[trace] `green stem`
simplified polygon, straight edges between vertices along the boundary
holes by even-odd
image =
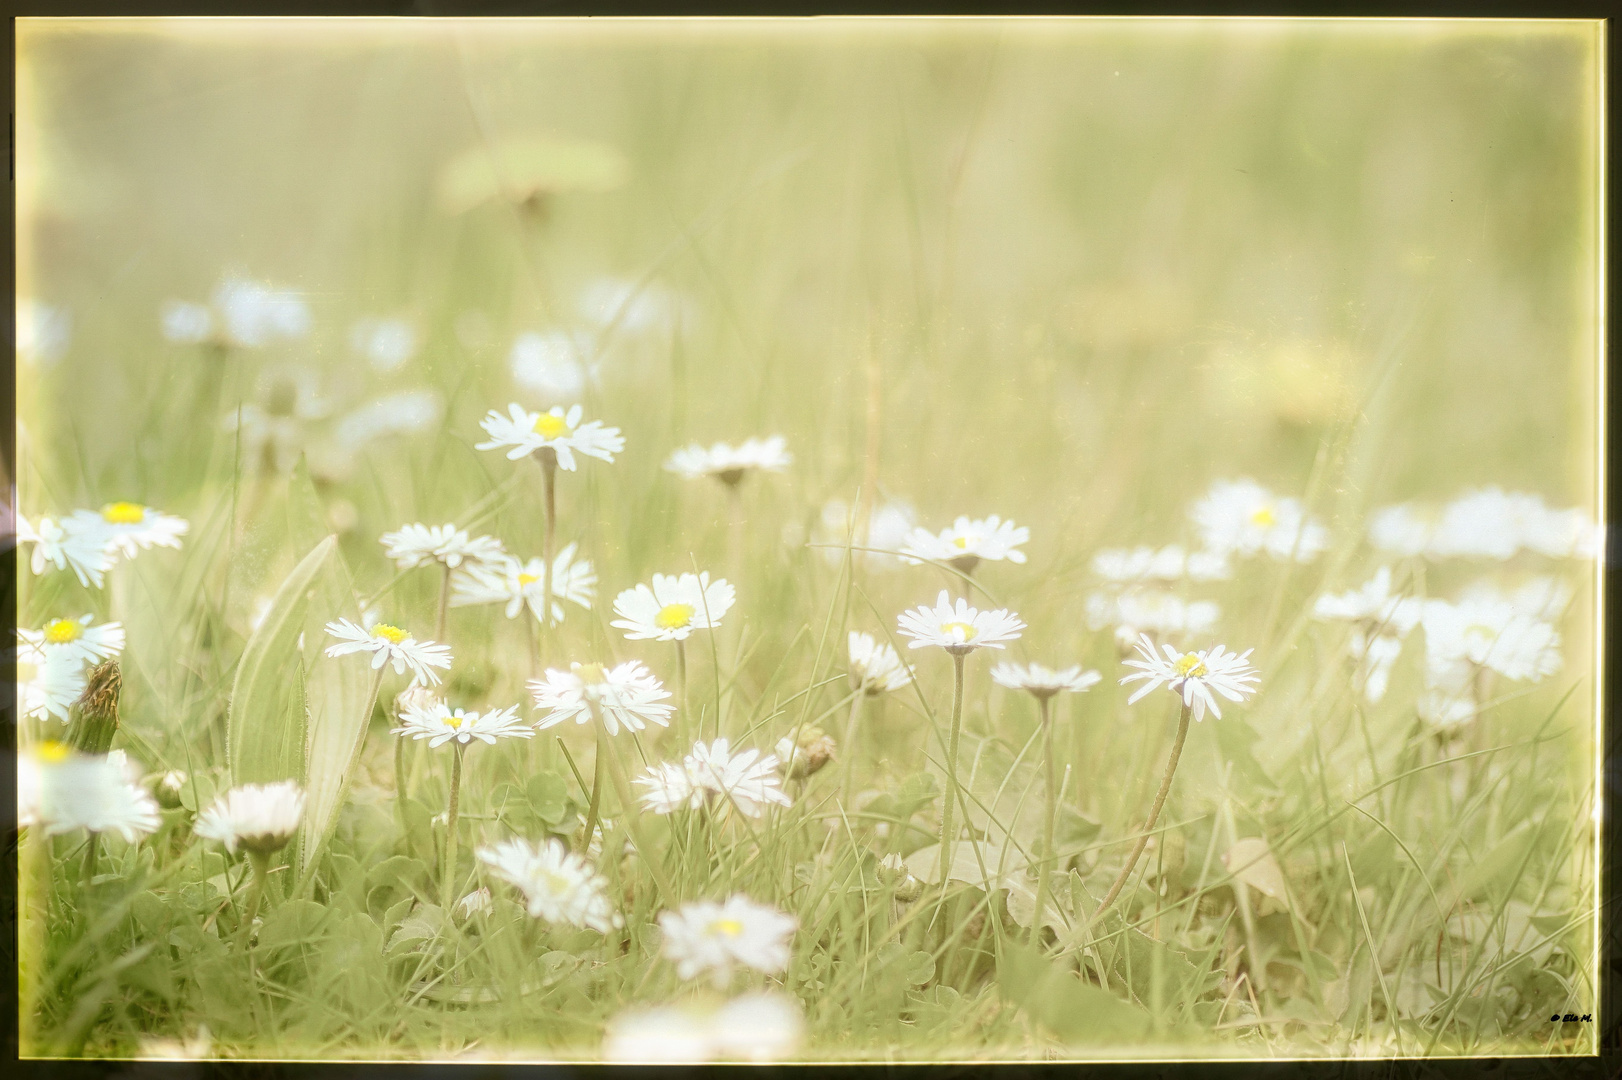
[[[85,887],[89,887],[95,875],[99,834],[91,830],[89,838],[83,865],[83,879]]]
[[[685,652],[685,639],[677,639],[674,643],[676,648],[678,679],[682,713],[684,726],[689,722],[689,711],[687,667]]]
[[[855,760],[855,744],[865,696],[865,691],[859,687],[853,699],[845,731],[845,738],[841,750],[845,757],[843,792],[843,802],[847,810],[853,808],[853,795]]]
[[[540,641],[539,647],[540,659],[537,663],[536,677],[540,677],[540,666],[545,657],[550,619],[550,609],[553,601],[552,592],[553,561],[555,553],[556,509],[555,504],[555,479],[557,467],[557,454],[549,448],[543,448],[539,455],[543,476],[544,500],[543,563],[542,586],[542,608],[539,633]]]
[[[1040,718],[1044,739],[1046,806],[1043,854],[1038,864],[1038,879],[1030,942],[1034,948],[1040,941],[1050,875],[1056,866],[1055,837],[1056,812],[1058,797],[1055,774],[1056,767],[1050,711],[1051,694],[1038,695]]]
[[[442,885],[441,889],[442,907],[447,913],[450,909],[453,898],[458,850],[458,836],[457,829],[459,806],[459,792],[462,774],[462,761],[466,748],[464,744],[456,741],[454,750],[447,816],[447,829],[444,864],[442,868]]]
[[[238,949],[247,949],[252,926],[262,900],[268,868],[269,855],[263,853],[249,852],[249,860],[253,870],[254,880],[247,909],[244,914],[238,933]]]
[[[964,675],[965,654],[953,652],[952,656],[954,664],[954,686],[948,750],[946,765],[948,784],[943,803],[942,828],[938,859],[939,872],[941,877],[939,905],[944,898],[950,879],[949,874],[955,854],[955,836],[953,818],[954,805],[958,800],[959,790],[957,774],[957,761],[960,738]]]
[[[1177,734],[1167,764],[1167,768],[1147,821],[1133,848],[1123,869],[1089,920],[1089,926],[1096,922],[1116,899],[1122,890],[1144,848],[1166,800],[1172,780],[1189,728],[1191,708],[1188,704],[1182,704]]]
[[[446,563],[443,567],[443,572],[439,600],[435,641],[443,644],[446,640],[448,615],[448,605],[451,589],[451,581],[452,569]]]
[[[607,765],[607,757],[600,736],[594,769],[594,774],[584,832],[581,844],[580,852],[583,857],[587,854],[598,820],[601,796],[604,785]],[[601,722],[597,720],[599,731],[603,730]]]

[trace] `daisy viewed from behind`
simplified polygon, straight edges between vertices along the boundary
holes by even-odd
[[[493,746],[502,737],[533,738],[534,730],[518,717],[518,705],[481,712],[468,712],[461,708],[452,709],[442,702],[434,702],[425,706],[414,706],[407,709],[402,717],[402,726],[390,730],[392,734],[419,740],[428,739],[430,748],[437,748],[453,740],[463,747],[476,739]]]
[[[1018,638],[1025,625],[1018,615],[1005,609],[981,611],[970,606],[966,599],[960,598],[953,604],[946,590],[941,590],[934,608],[923,606],[902,613],[898,618],[899,632],[912,639],[910,648],[938,646],[959,657],[980,647],[1005,648],[1004,642]]]
[[[623,924],[623,917],[613,909],[606,895],[607,881],[577,854],[570,852],[556,838],[549,838],[534,846],[522,839],[514,839],[478,849],[475,854],[499,878],[519,888],[525,896],[528,914],[551,923],[587,928],[605,934]]]
[[[359,652],[372,654],[371,668],[378,671],[387,663],[392,663],[396,674],[402,674],[410,668],[413,682],[437,686],[441,680],[432,668],[449,669],[452,661],[449,647],[432,642],[419,642],[404,629],[380,622],[368,630],[343,617],[324,626],[327,633],[339,639],[339,643],[325,649],[327,657],[336,657]]]
[[[664,936],[663,955],[674,963],[679,977],[689,980],[710,972],[717,987],[724,989],[737,965],[773,974],[786,970],[791,956],[789,940],[798,927],[798,920],[770,906],[759,904],[738,893],[721,904],[703,901],[683,905],[677,912],[663,911],[657,921]]]
[[[793,462],[793,458],[786,450],[786,440],[781,436],[772,436],[767,439],[749,438],[736,447],[720,441],[707,448],[694,444],[675,450],[665,463],[664,468],[689,479],[710,476],[729,486],[737,485],[750,470],[780,472]]]
[[[993,666],[991,673],[993,681],[1006,688],[1025,691],[1040,699],[1052,696],[1060,691],[1084,692],[1102,680],[1102,675],[1095,670],[1083,671],[1079,664],[1058,671],[1035,663],[1022,665],[1006,661]]]
[[[568,472],[576,469],[575,455],[580,454],[610,462],[624,448],[624,440],[618,428],[606,427],[599,421],[581,422],[582,406],[575,404],[566,411],[559,405],[543,413],[532,413],[513,402],[506,417],[493,409],[480,424],[491,439],[476,445],[476,449],[487,450],[509,448],[506,456],[512,461],[543,450],[555,453],[557,466]]]
[[[851,630],[848,637],[849,673],[853,685],[865,694],[872,696],[901,689],[912,681],[913,675],[911,668],[904,663],[891,645],[879,642],[871,635]]]
[[[611,668],[598,664],[572,663],[568,672],[548,669],[543,679],[532,680],[527,684],[534,697],[535,707],[549,711],[534,727],[545,729],[572,719],[578,724],[590,723],[595,710],[610,736],[620,729],[644,730],[648,721],[667,727],[675,706],[663,703],[671,695],[639,661],[627,661]]]
[[[454,570],[466,563],[476,567],[498,563],[505,555],[500,539],[489,536],[472,537],[452,524],[431,527],[420,524],[406,524],[396,531],[384,534],[380,539],[386,554],[401,570],[412,569],[434,561]]]
[[[1294,559],[1301,562],[1311,561],[1328,546],[1328,533],[1324,526],[1306,515],[1305,508],[1299,500],[1275,495],[1247,477],[1236,481],[1218,481],[1191,507],[1190,515],[1201,534],[1206,551],[1252,556],[1265,553],[1276,559]]]
[[[251,854],[266,856],[280,850],[289,842],[300,824],[305,803],[305,793],[295,781],[288,780],[266,784],[247,784],[233,788],[216,798],[212,804],[198,816],[194,828],[196,836],[217,841],[234,853],[240,846]]]
[[[922,528],[915,528],[901,550],[905,561],[915,565],[923,561],[944,562],[967,574],[982,560],[995,561],[1005,560],[1021,564],[1026,561],[1026,555],[1017,547],[1029,540],[1029,529],[992,515],[985,519],[970,519],[965,516],[958,517],[950,527],[936,534]]]
[[[723,578],[712,583],[707,572],[696,574],[689,573],[673,576],[654,573],[651,585],[640,584],[619,594],[614,601],[614,611],[619,617],[610,624],[625,630],[627,639],[685,640],[694,629],[714,629],[735,601],[735,588]]]
[[[1253,650],[1236,655],[1219,645],[1209,650],[1181,653],[1168,644],[1161,645],[1165,655],[1157,654],[1153,643],[1145,634],[1136,646],[1142,660],[1124,660],[1125,666],[1141,669],[1120,679],[1121,684],[1142,680],[1146,680],[1127,701],[1132,704],[1163,685],[1181,698],[1186,709],[1191,709],[1194,721],[1201,721],[1207,708],[1218,718],[1222,716],[1213,691],[1234,702],[1241,702],[1256,692],[1254,684],[1260,677],[1247,660]]]

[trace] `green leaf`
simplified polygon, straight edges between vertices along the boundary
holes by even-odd
[[[948,873],[950,879],[990,889],[1009,888],[1011,883],[1021,885],[1026,862],[1012,846],[1003,847],[981,842],[960,841],[955,845]],[[939,854],[941,845],[933,844],[919,849],[906,857],[905,862],[909,872],[925,883],[937,883],[942,880]]]
[[[305,900],[292,900],[284,903],[267,914],[259,931],[257,940],[260,947],[268,949],[314,941],[321,936],[322,925],[328,917],[329,909],[324,905]]]
[[[927,772],[920,772],[911,775],[903,781],[895,794],[895,812],[897,817],[904,819],[908,818],[922,810],[940,796],[941,790],[935,775]]]
[[[1050,962],[1026,946],[1008,942],[999,961],[999,986],[1004,996],[1022,1007],[1036,1020],[1066,1042],[1090,1046],[1125,1046],[1141,1040],[1148,1032],[1151,1020],[1146,1011],[1121,999],[1100,987],[1080,980],[1073,972]]]
[[[546,825],[555,825],[563,820],[568,804],[568,790],[565,778],[554,772],[542,772],[531,778],[526,785],[527,797],[534,812]]]

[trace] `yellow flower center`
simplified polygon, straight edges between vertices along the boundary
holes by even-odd
[[[680,603],[665,605],[655,617],[655,625],[664,629],[676,629],[685,627],[689,625],[695,613],[695,609],[692,605]]]
[[[564,896],[573,890],[574,882],[569,878],[556,872],[548,870],[541,873],[550,896]]]
[[[535,583],[540,580],[540,576],[528,573],[519,573],[518,580],[521,587],[527,587]]]
[[[72,642],[80,638],[83,632],[83,625],[76,620],[68,619],[56,619],[47,624],[44,630],[44,637],[47,642],[55,644],[64,644]]]
[[[595,663],[573,663],[572,668],[573,672],[584,684],[599,684],[606,681],[606,672],[602,664]]]
[[[392,644],[399,645],[408,635],[406,630],[387,624],[379,623],[372,628],[373,636],[387,641]]]
[[[1472,624],[1463,631],[1463,636],[1469,644],[1484,646],[1490,646],[1497,640],[1498,632],[1493,628],[1483,624]]]
[[[563,417],[553,413],[543,413],[536,420],[534,424],[534,431],[545,439],[554,439],[569,434],[571,430]]]
[[[145,510],[141,505],[129,502],[116,502],[105,505],[102,511],[102,517],[108,522],[114,524],[139,524],[144,520]]]
[[[1258,527],[1269,528],[1276,524],[1277,519],[1271,507],[1264,506],[1254,510],[1250,516],[1251,522]]]
[[[959,550],[966,550],[969,542],[969,538],[964,536],[960,536],[953,539],[952,542]]]
[[[46,740],[38,745],[34,751],[39,760],[49,763],[56,763],[66,760],[71,752],[69,746],[56,740]]]
[[[743,924],[737,919],[720,919],[710,923],[709,932],[713,935],[723,935],[729,937],[739,937],[743,931]]]
[[[1181,657],[1175,665],[1175,670],[1179,678],[1200,677],[1208,674],[1208,670],[1200,656],[1195,653],[1188,653]]]
[[[460,712],[452,714],[445,719],[446,725],[454,730],[459,730],[465,718]]]
[[[957,621],[941,623],[941,633],[963,642],[972,641],[977,635],[977,629],[972,623]]]

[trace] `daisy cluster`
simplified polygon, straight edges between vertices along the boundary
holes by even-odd
[[[118,622],[95,624],[91,614],[76,618],[60,618],[49,621],[39,629],[17,628],[16,681],[20,713],[25,717],[42,720],[52,718],[67,724],[71,708],[86,690],[90,667],[120,655],[125,645],[125,631]]]

